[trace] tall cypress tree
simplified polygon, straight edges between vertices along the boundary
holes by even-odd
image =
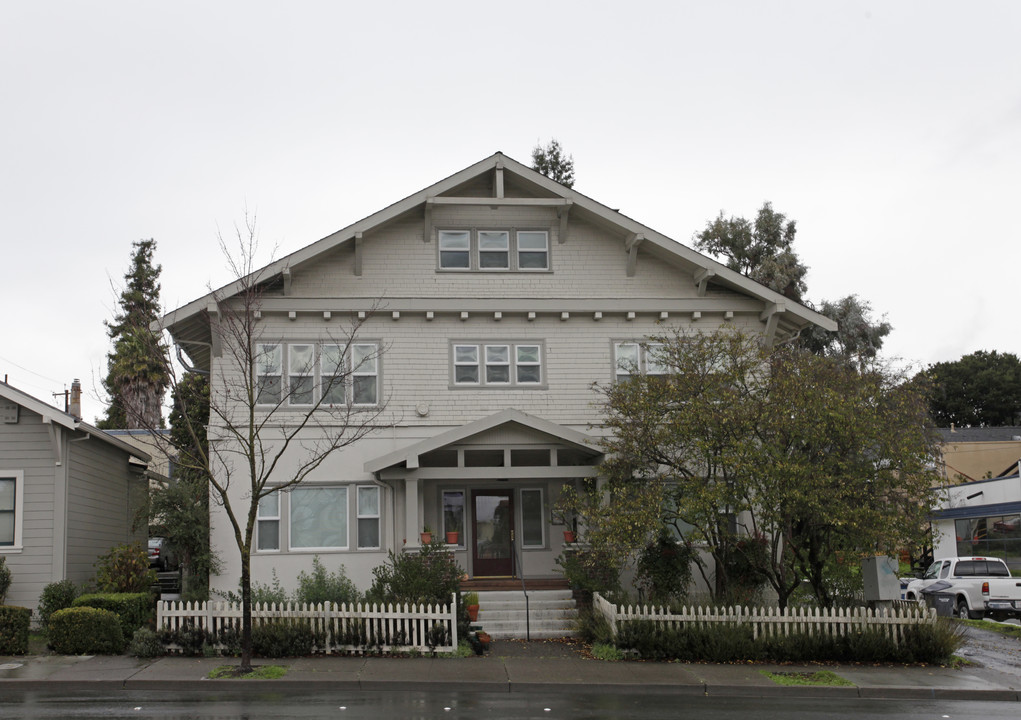
[[[105,322],[113,347],[107,357],[107,375],[103,383],[110,400],[106,416],[97,423],[101,429],[163,427],[162,402],[169,380],[157,338],[151,333],[150,324],[159,318],[160,265],[153,265],[153,254],[156,246],[155,239],[134,241],[129,271],[125,274],[125,286],[120,295],[120,310],[112,322]]]

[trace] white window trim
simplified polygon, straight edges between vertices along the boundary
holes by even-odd
[[[448,488],[440,489],[440,504],[441,526],[440,531],[445,535],[447,529],[445,524],[446,520],[446,508],[444,500],[445,495],[450,494],[460,494],[462,498],[461,507],[461,529],[459,532],[458,544],[452,547],[463,549],[467,547],[467,521],[466,512],[469,494],[465,488]]]
[[[382,510],[383,494],[379,485],[357,485],[355,492],[355,532],[356,546],[358,550],[380,550],[382,547]],[[360,545],[359,523],[363,519],[375,519],[377,522],[377,541],[375,545],[371,546],[364,546]],[[371,489],[374,490],[377,496],[377,512],[375,515],[361,514],[359,503],[359,497],[362,491]]]
[[[368,356],[356,367],[352,367],[351,374],[350,390],[347,398],[352,406],[363,407],[373,407],[378,405],[380,392],[379,381],[379,343],[353,343],[348,354],[350,357],[349,362],[353,365],[355,348],[370,348]],[[359,377],[373,377],[375,386],[375,400],[370,403],[360,403],[355,401],[355,379]],[[372,364],[370,369],[364,369],[367,364]]]
[[[436,268],[438,272],[507,273],[552,273],[552,249],[550,241],[550,230],[546,228],[502,228],[496,227],[468,228],[449,227],[437,230]],[[507,255],[507,266],[483,268],[479,257],[487,252],[498,252],[481,250],[479,236],[481,232],[506,233],[508,238]],[[443,249],[442,245],[445,233],[456,234],[468,233],[468,267],[443,266],[442,261],[442,252],[465,252],[461,250]],[[545,246],[541,249],[520,249],[519,238],[520,233],[541,234],[545,237]],[[521,267],[520,260],[521,253],[543,253],[545,257],[545,266],[536,268]]]
[[[545,343],[532,340],[524,341],[502,340],[504,341],[450,342],[450,387],[454,389],[461,388],[517,389],[546,389],[545,356]],[[490,347],[508,347],[508,358],[509,370],[507,382],[491,382],[487,381],[488,351]],[[518,347],[536,348],[538,360],[534,362],[523,363],[521,367],[539,367],[539,378],[538,382],[527,381],[518,381]],[[477,367],[477,382],[457,381],[457,367]],[[475,348],[477,361],[472,363],[457,360],[457,348]]]
[[[656,349],[664,347],[664,343],[650,343],[632,340],[613,341],[613,377],[615,382],[623,381],[622,375],[628,378],[638,374],[659,376],[669,374],[667,369],[657,372],[649,371],[649,354]],[[622,366],[620,352],[623,347],[635,348],[636,367]]]
[[[520,507],[518,520],[521,530],[522,550],[541,549],[547,547],[547,528],[545,506],[545,494],[542,488],[523,488],[519,491],[521,496],[518,503]],[[523,495],[527,492],[539,492],[540,524],[541,540],[539,544],[525,545],[524,524],[524,506]]]
[[[286,344],[287,352],[287,376],[288,382],[286,388],[287,404],[294,407],[311,407],[315,403],[317,396],[316,380],[317,368],[319,361],[319,344],[311,342],[295,342]],[[296,402],[294,390],[292,384],[295,378],[302,378],[307,376],[311,382],[311,396],[309,402]],[[297,348],[308,348],[312,354],[310,363],[307,367],[298,369],[305,372],[297,372],[291,366]]]
[[[0,545],[0,555],[7,553],[19,553],[23,551],[24,497],[24,470],[0,470],[0,478],[7,479],[13,479],[15,483],[14,528],[13,545]]]
[[[275,406],[281,404],[284,397],[285,388],[283,383],[285,367],[284,362],[285,355],[283,342],[257,342],[256,346],[255,359],[256,401],[259,405],[268,406]],[[279,397],[274,401],[258,403],[259,389],[262,378],[277,378]],[[260,372],[259,362],[259,358],[267,354],[262,348],[274,347],[278,362],[278,372],[273,374]]]
[[[375,407],[379,405],[382,388],[381,340],[372,339],[353,343],[348,346],[337,343],[324,343],[310,340],[292,341],[260,342],[256,344],[256,355],[260,355],[259,348],[270,346],[276,347],[280,357],[280,373],[275,375],[261,375],[256,367],[256,383],[263,377],[277,377],[280,388],[281,398],[270,402],[257,402],[257,407],[301,410],[306,411],[314,407],[323,395],[324,376],[322,360],[323,347],[332,347],[345,350],[341,370],[346,376],[340,384],[344,389],[344,404],[355,407]],[[312,403],[291,403],[291,346],[311,346],[313,355],[312,380]],[[354,403],[354,377],[373,377],[375,381],[375,401],[370,403]],[[351,370],[352,354],[355,347],[370,348],[370,357],[357,369]],[[336,403],[322,402],[324,409],[339,407]]]
[[[511,231],[503,230],[479,229],[475,234],[478,244],[478,270],[481,272],[509,272],[512,268]],[[503,248],[498,250],[482,249],[481,233],[502,234],[505,238],[506,242]],[[506,264],[502,266],[488,267],[483,267],[482,259],[484,255],[495,255],[501,253],[506,256]]]
[[[349,551],[351,547],[351,494],[349,485],[307,485],[303,484],[294,487],[288,491],[288,551],[295,553]],[[345,495],[345,544],[340,546],[295,546],[293,538],[294,525],[293,518],[293,500],[295,493],[316,489],[326,489],[343,491]]]
[[[509,344],[497,344],[487,344],[484,346],[485,356],[485,379],[482,381],[484,385],[495,386],[508,386],[512,384],[515,378],[511,375],[516,366],[515,366],[511,357],[512,350],[516,356],[516,347]],[[506,368],[507,381],[489,380],[489,374],[490,367],[495,368]],[[496,355],[502,349],[507,361],[500,361],[496,359],[491,360],[491,349],[492,355]]]

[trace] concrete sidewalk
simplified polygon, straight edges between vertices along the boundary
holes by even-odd
[[[403,690],[455,692],[532,692],[555,689],[559,692],[656,693],[684,695],[895,698],[1021,701],[1021,676],[974,667],[961,668],[840,665],[699,664],[637,661],[605,662],[585,656],[578,645],[559,642],[498,641],[484,657],[460,658],[309,657],[256,662],[286,666],[287,675],[275,680],[211,680],[207,677],[212,668],[231,663],[231,659],[166,657],[151,661],[124,656],[40,656],[0,658],[0,693],[37,690],[86,691],[249,691],[298,692]],[[760,671],[812,672],[825,668],[854,683],[854,687],[780,686]]]

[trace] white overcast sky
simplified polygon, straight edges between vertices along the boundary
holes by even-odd
[[[249,212],[256,214],[265,261],[289,253],[500,150],[527,164],[536,143],[557,137],[576,160],[576,189],[685,244],[720,211],[752,218],[765,199],[798,223],[796,249],[810,269],[808,297],[815,302],[857,293],[894,324],[886,354],[920,366],[982,349],[1021,354],[1018,276],[1021,245],[1017,211],[1021,190],[1021,2],[724,2],[555,2],[285,2],[62,2],[3,0],[0,17],[0,378],[46,401],[79,376],[85,385],[84,416],[91,421],[103,412],[97,390],[109,345],[102,321],[111,318],[134,240],[156,238],[165,307],[175,308],[230,280],[216,242]]]

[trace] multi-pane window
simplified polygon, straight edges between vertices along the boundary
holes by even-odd
[[[348,549],[348,487],[297,487],[289,492],[290,511],[289,516],[290,540],[290,549]]]
[[[281,399],[282,361],[282,347],[278,344],[261,344],[256,345],[255,368],[257,391],[257,403],[262,404],[278,404]]]
[[[315,365],[314,346],[310,344],[290,344],[288,348],[288,401],[290,405],[312,405],[314,392],[314,373]]]
[[[455,385],[496,386],[538,386],[543,382],[541,345],[535,344],[454,344],[452,352],[453,360],[453,376]]]
[[[380,488],[376,486],[358,486],[357,491],[357,536],[359,549],[378,549],[380,545]]]
[[[280,536],[279,532],[280,520],[280,500],[279,493],[274,492],[259,500],[257,515],[257,550],[262,551],[274,551],[280,549]]]
[[[287,406],[310,407],[319,402],[328,407],[348,404],[361,405],[376,405],[379,401],[380,362],[378,345],[374,343],[358,343],[350,345],[346,352],[344,346],[337,344],[305,343],[276,344],[263,343],[256,346],[255,368],[258,405],[277,404],[286,401]]]
[[[615,378],[617,382],[625,381],[635,374],[662,375],[667,374],[668,368],[665,361],[663,345],[659,343],[642,344],[635,342],[616,342],[614,346],[614,356]]]
[[[546,271],[550,269],[549,232],[542,230],[518,230],[481,229],[477,230],[438,230],[438,241],[439,251],[438,265],[441,270],[510,271]]]
[[[0,546],[14,546],[16,539],[16,519],[17,481],[16,477],[0,477]]]
[[[544,517],[542,489],[521,489],[521,496],[522,547],[544,547],[544,530],[545,524]]]

